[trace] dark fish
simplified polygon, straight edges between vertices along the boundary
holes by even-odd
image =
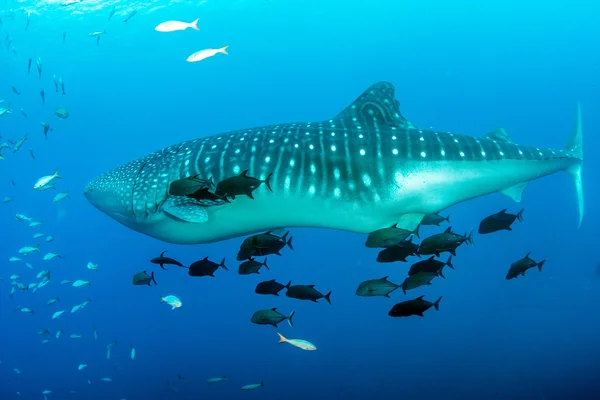
[[[35,159],[35,157],[32,149],[30,147],[29,152],[32,159]]]
[[[378,279],[368,280],[360,283],[356,291],[356,295],[365,297],[378,296],[390,297],[389,294],[399,288],[400,286],[388,280],[388,276]]]
[[[220,266],[227,271],[229,271],[225,264],[225,259],[222,260],[220,264],[208,260],[208,256],[203,259],[195,262],[190,265],[188,273],[190,277],[191,276],[197,277],[208,276],[214,277],[214,273]]]
[[[505,209],[497,213],[489,216],[483,219],[480,224],[478,232],[480,234],[487,234],[502,230],[512,230],[511,227],[512,224],[517,218],[522,224],[523,220],[522,216],[524,209],[521,209],[516,215],[514,214],[506,213],[506,209]]]
[[[18,95],[20,95],[20,93],[17,88],[16,88],[13,86],[11,87],[13,92]]]
[[[47,138],[47,134],[48,132],[53,130],[50,125],[50,124],[46,122],[42,122],[41,124],[43,127],[44,136]]]
[[[419,239],[419,224],[414,231],[410,231],[400,228],[395,224],[390,227],[377,230],[370,233],[365,244],[366,247],[371,248],[387,248],[398,244],[405,240],[410,236],[414,234]]]
[[[210,206],[221,205],[225,203],[231,203],[226,197],[222,197],[210,192],[208,188],[202,188],[192,194],[185,195],[187,196],[185,197],[192,198],[198,202],[199,202],[201,206]]]
[[[99,34],[96,38],[97,44],[97,46],[99,46],[99,42],[101,38],[101,37]]]
[[[45,105],[45,94],[43,88],[40,92],[41,97],[42,101],[42,105]]]
[[[31,66],[32,62],[32,58],[29,58],[28,61],[28,74],[30,74]]]
[[[21,112],[24,117],[27,118],[28,117],[24,110],[22,109],[20,109]]]
[[[138,11],[136,10],[133,11],[127,16],[125,20],[124,20],[121,22],[128,23],[128,21],[136,15]]]
[[[319,299],[323,298],[331,305],[330,297],[331,291],[325,295],[314,289],[315,285],[295,285],[291,286],[291,281],[287,286],[286,296],[292,298],[303,300],[309,300],[315,302]]]
[[[449,214],[447,217],[443,217],[436,213],[432,213],[434,214],[426,214],[421,221],[421,225],[439,226],[442,222],[446,221],[450,224],[450,219]]]
[[[441,261],[435,260],[435,256],[432,256],[428,259],[420,261],[412,265],[407,275],[411,276],[421,272],[431,273],[435,273],[445,279],[442,271],[445,266],[449,266],[450,268],[455,269],[451,262],[452,260],[452,255],[450,255],[448,259],[445,263]]]
[[[281,284],[272,279],[273,280],[265,281],[261,282],[256,286],[255,293],[265,295],[272,295],[279,296],[278,294],[281,290],[285,288],[289,288],[291,282],[286,285]]]
[[[290,326],[293,327],[293,321],[292,319],[296,311],[292,311],[288,317],[278,312],[276,308],[272,308],[272,309],[256,311],[251,318],[251,322],[257,324],[267,325],[271,325],[275,327],[280,323],[287,320]]]
[[[39,77],[40,81],[41,79],[42,71],[43,67],[42,66],[42,62],[40,58],[39,57],[36,61],[36,65]]]
[[[26,21],[25,31],[27,31],[30,24],[30,14],[28,11]]]
[[[163,251],[160,255],[159,257],[154,258],[149,261],[154,264],[159,264],[162,269],[166,270],[167,269],[163,266],[166,265],[175,265],[180,267],[184,267],[184,265],[178,261],[174,259],[169,257],[165,257],[164,255],[167,251]]]
[[[248,176],[248,170],[244,170],[240,175],[228,178],[218,183],[215,190],[215,194],[224,197],[229,197],[234,200],[236,195],[247,195],[249,198],[254,199],[252,192],[258,188],[263,182],[271,192],[270,180],[272,176],[271,172],[264,181],[253,177]]]
[[[388,315],[392,317],[406,317],[414,315],[424,316],[423,313],[432,307],[439,311],[439,304],[442,297],[438,298],[438,300],[432,303],[423,299],[423,295],[415,299],[402,302],[395,305],[393,307],[389,312]]]
[[[212,178],[208,180],[200,178],[200,174],[192,176],[177,180],[172,182],[169,186],[169,195],[176,196],[185,196],[190,195],[195,193],[201,189],[211,189],[214,185]]]
[[[133,276],[133,285],[146,285],[151,286],[151,282],[155,282],[154,283],[156,286],[157,284],[154,277],[154,271],[152,271],[151,276],[147,274],[146,270],[143,271],[138,273]]]
[[[109,22],[114,15],[116,10],[116,5],[111,11],[109,16],[108,18]]]
[[[421,257],[418,253],[419,245],[412,242],[412,235],[410,238],[403,241],[393,246],[384,249],[379,253],[376,261],[382,263],[389,263],[398,261],[407,262],[406,258],[410,256],[416,256]]]
[[[546,261],[545,259],[538,263],[529,257],[529,252],[525,257],[511,264],[510,268],[505,278],[508,280],[518,277],[520,275],[525,276],[525,272],[529,269],[537,266],[541,273],[543,265]]]
[[[444,252],[449,252],[456,257],[456,249],[465,242],[472,245],[473,243],[473,238],[472,231],[467,237],[467,233],[463,236],[455,233],[451,231],[451,227],[449,227],[442,233],[436,234],[424,239],[420,244],[418,252],[422,255],[435,255],[439,257],[440,254]]]
[[[269,268],[267,265],[267,257],[262,263],[257,261],[253,258],[250,259],[240,264],[238,271],[238,274],[243,275],[255,274],[259,274],[259,270],[263,266],[269,270]]]
[[[55,115],[60,118],[63,119],[65,119],[69,117],[69,113],[67,109],[63,107],[56,109],[55,111]]]
[[[61,88],[62,95],[66,95],[65,89],[64,82],[62,78],[63,77],[59,78],[59,84]]]
[[[58,81],[56,75],[53,75],[53,82],[55,86],[55,92],[58,93],[58,90],[59,86]]]
[[[238,261],[246,260],[254,256],[266,256],[272,254],[281,255],[280,251],[287,245],[291,249],[293,250],[292,241],[293,237],[287,238],[289,231],[288,231],[282,236],[273,235],[271,231],[265,233],[251,236],[245,239],[240,247],[237,257]]]
[[[438,276],[438,273],[432,272],[418,272],[410,276],[405,279],[402,285],[403,292],[405,293],[409,290],[415,289],[419,287],[427,285],[431,285],[431,281]]]
[[[66,38],[66,32],[63,32],[62,38],[62,42],[64,45]]]

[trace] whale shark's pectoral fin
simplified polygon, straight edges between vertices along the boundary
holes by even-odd
[[[196,200],[184,197],[169,197],[162,206],[162,211],[170,217],[186,222],[200,224],[204,223],[208,221],[208,214],[206,208],[197,201]]]
[[[421,222],[423,218],[426,214],[416,213],[408,213],[406,214],[402,214],[397,220],[397,227],[413,232],[415,231],[417,227]]]
[[[520,202],[522,197],[522,194],[529,182],[525,182],[510,187],[500,191],[500,193],[501,193],[507,196],[516,202]]]

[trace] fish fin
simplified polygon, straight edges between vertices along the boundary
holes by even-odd
[[[518,220],[522,223],[523,223],[523,216],[524,208],[522,209],[518,212],[516,216]]]
[[[443,265],[442,267],[438,273],[438,275],[444,279],[446,279],[444,275],[443,274]]]
[[[545,259],[543,260],[537,264],[537,265],[539,272],[542,272],[542,268],[544,264],[546,261]]]
[[[251,191],[250,191],[247,193],[246,194],[249,198],[254,200],[254,199],[253,195]]]
[[[442,298],[442,296],[440,296],[433,304],[433,305],[438,312],[439,310],[439,304]]]
[[[584,213],[584,199],[582,181],[582,170],[583,156],[582,135],[581,106],[578,101],[577,106],[576,120],[574,130],[568,142],[564,148],[563,146],[563,151],[565,151],[571,156],[581,161],[567,168],[566,171],[574,180],[578,203],[578,207],[579,221],[578,226],[580,228]]]
[[[443,232],[446,233],[451,233],[452,231],[451,229],[453,228],[450,226]]]
[[[489,139],[501,142],[508,143],[514,143],[510,137],[507,133],[504,128],[497,128],[492,131],[484,135],[483,137]]]
[[[456,256],[456,251],[454,248],[453,250],[449,250],[450,253],[454,256]],[[441,254],[437,254],[437,257],[441,256],[439,255]]]
[[[195,30],[200,30],[197,25],[199,20],[199,18],[197,18],[197,19],[190,23],[189,26],[191,28]]]
[[[221,267],[227,271],[228,271],[230,270],[226,267],[225,263],[225,259],[224,257],[219,265]]]
[[[272,172],[268,174],[267,178],[263,181],[269,190],[269,191],[273,192],[273,191],[270,185],[270,181],[272,177],[273,173]]]
[[[450,224],[450,214],[448,214],[448,215],[445,219],[448,224]]]
[[[208,218],[208,214],[205,208],[197,203],[195,200],[183,197],[169,197],[162,206],[162,211],[170,217],[186,222],[200,224],[207,222]]]
[[[286,245],[292,250],[294,250],[292,243],[292,241],[293,237],[290,237],[290,239],[286,241]]]
[[[226,55],[230,55],[229,54],[227,51],[227,47],[228,49],[229,45],[225,45],[227,46],[224,46],[218,49],[219,52]]]
[[[330,290],[324,297],[327,302],[331,305],[331,302],[330,297],[332,292]]]
[[[387,294],[385,294],[384,297],[389,298],[390,298],[389,293]]]
[[[419,238],[418,230],[420,223],[426,214],[414,213],[406,213],[408,214],[403,214],[399,216],[398,221],[395,225],[400,228],[407,230]]]
[[[504,189],[499,192],[507,196],[517,203],[521,201],[522,195],[522,194],[524,190],[528,184],[528,182],[524,182]]]
[[[507,210],[508,209],[504,209],[502,210],[497,214],[505,214]]]
[[[289,289],[291,285],[292,281],[290,280],[287,284],[286,286],[285,284],[285,288],[289,290]]]
[[[293,325],[293,321],[292,319],[295,314],[295,311],[292,311],[288,317],[287,319],[288,323],[290,326],[291,327],[295,326]]]
[[[155,279],[155,273],[156,272],[152,271],[151,276],[151,278],[155,285],[157,285],[157,283]]]
[[[414,300],[422,300],[424,297],[424,295],[422,295],[417,298]]]
[[[283,335],[278,332],[277,334],[279,335],[279,342],[277,343],[283,343],[287,341],[287,340]]]
[[[395,88],[390,82],[378,82],[368,88],[352,103],[332,119],[348,126],[353,126],[357,124],[367,127],[374,127],[389,126],[407,128],[415,128],[415,125],[403,117],[400,112],[399,102],[395,98]]]
[[[265,258],[262,265],[269,270],[270,270],[270,269],[267,264],[267,257],[265,257]]]
[[[389,276],[385,276],[380,279],[381,280],[386,280],[390,277]]]
[[[450,268],[455,269],[451,261],[452,261],[452,256],[453,255],[449,256],[448,260],[447,260],[445,265],[449,266]]]

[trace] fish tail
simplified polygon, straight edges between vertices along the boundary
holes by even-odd
[[[190,23],[190,25],[189,25],[191,28],[199,31],[200,30],[197,25],[199,20],[199,18],[197,18],[197,19]]]
[[[287,341],[287,340],[282,334],[278,333],[277,333],[279,336],[279,342],[277,343],[283,343]]]
[[[523,223],[523,216],[524,208],[522,209],[518,212],[516,217],[517,217],[518,220],[522,223]]]
[[[455,269],[452,263],[452,256],[451,254],[445,264],[446,265],[453,269]]]
[[[450,214],[448,214],[448,215],[445,219],[445,220],[448,224],[452,223],[450,221]]]
[[[294,250],[294,248],[292,244],[292,241],[293,237],[290,237],[289,240],[286,241],[286,245],[292,250]]]
[[[578,226],[580,228],[584,213],[584,201],[582,181],[583,148],[582,143],[582,135],[581,106],[578,101],[577,107],[576,120],[574,130],[568,142],[563,150],[569,153],[570,156],[576,158],[579,162],[575,163],[567,168],[565,172],[569,173],[574,180],[578,203],[578,209],[579,219]]]
[[[418,224],[414,231],[411,233],[414,235],[419,239],[420,239],[419,232],[420,224]]]
[[[273,173],[271,172],[263,182],[264,182],[268,189],[272,192],[274,192],[273,191],[270,185],[270,181],[272,177]]]
[[[288,317],[287,319],[288,323],[290,326],[291,327],[295,326],[293,325],[293,321],[292,319],[295,314],[295,311],[292,311]]]
[[[329,291],[324,297],[327,302],[331,305],[331,301],[330,298],[332,291]]]
[[[218,49],[218,52],[222,53],[226,55],[230,55],[229,54],[226,49],[230,46],[228,45],[224,46],[222,48]]]
[[[56,169],[54,174],[56,179],[61,179],[61,175],[60,177],[58,168]]]
[[[227,271],[228,271],[230,270],[226,267],[225,263],[225,259],[224,257],[219,265],[221,267]]]
[[[442,298],[442,296],[441,296],[433,303],[435,304],[433,304],[436,310],[439,311],[439,304]]]
[[[291,285],[292,281],[290,280],[287,284],[286,286],[285,284],[285,288],[289,290],[289,289]]]
[[[152,271],[151,276],[151,278],[155,285],[157,285],[157,283],[155,279],[155,273],[156,272]]]
[[[269,270],[270,270],[270,269],[267,264],[267,258],[266,256],[262,265]]]
[[[38,251],[40,251],[39,246],[40,248],[40,244],[37,244],[35,247],[36,251],[40,252]]]
[[[473,236],[473,230],[471,230],[471,231],[468,235],[465,233],[466,240],[468,244],[474,245]]]
[[[542,268],[544,264],[546,261],[545,259],[543,260],[537,264],[538,269],[541,273],[542,272]]]

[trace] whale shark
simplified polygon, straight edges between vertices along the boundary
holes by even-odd
[[[92,205],[126,227],[168,243],[183,244],[209,243],[259,232],[292,227],[311,227],[366,233],[394,225],[413,230],[426,214],[439,212],[453,205],[499,191],[518,202],[528,182],[561,171],[569,173],[575,182],[580,226],[584,212],[584,203],[581,172],[583,159],[581,113],[578,105],[574,131],[563,149],[516,145],[502,128],[479,137],[419,128],[401,114],[393,84],[381,81],[368,88],[353,102],[332,118],[324,121],[287,123],[233,131],[182,142],[162,149],[96,177],[84,189],[85,196]],[[252,197],[240,196],[229,202],[206,204],[185,196],[173,196],[168,189],[172,182],[191,177],[217,182],[243,174],[265,181],[269,176],[271,187],[259,186]]]

